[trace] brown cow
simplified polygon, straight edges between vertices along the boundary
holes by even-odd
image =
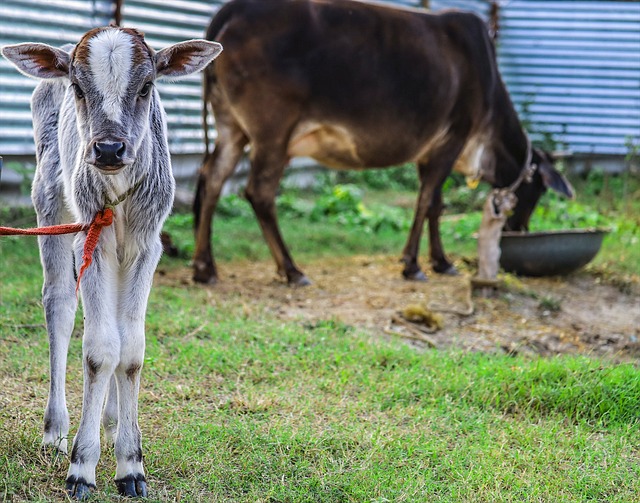
[[[507,225],[512,230],[527,228],[532,209],[548,186],[572,197],[572,188],[542,153],[531,149],[530,142],[519,121],[498,70],[493,44],[483,21],[471,13],[452,11],[437,14],[346,0],[232,0],[219,10],[209,27],[205,38],[220,41],[226,49],[205,71],[205,129],[207,102],[212,106],[218,134],[213,154],[206,156],[200,174],[194,209],[197,229],[193,279],[200,282],[216,282],[217,274],[211,251],[211,220],[223,186],[249,144],[251,165],[246,192],[277,265],[290,284],[307,285],[308,279],[294,264],[278,228],[275,207],[276,191],[290,157],[306,156],[337,169],[359,169],[415,162],[421,183],[413,225],[403,253],[404,276],[409,279],[425,279],[417,260],[424,219],[428,216],[431,264],[436,272],[455,272],[442,250],[438,222],[442,207],[441,186],[453,169],[500,187],[509,186],[532,161],[538,166],[532,178],[517,189],[518,204]]]

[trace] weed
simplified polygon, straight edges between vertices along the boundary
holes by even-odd
[[[540,299],[538,306],[538,309],[544,312],[556,313],[561,311],[561,300],[558,299],[552,296],[545,296]]]

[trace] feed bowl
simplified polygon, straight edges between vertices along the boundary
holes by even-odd
[[[525,276],[548,276],[568,274],[584,266],[592,260],[600,250],[603,238],[608,231],[603,229],[581,229],[577,230],[567,230],[525,233],[521,232],[503,232],[501,239],[501,250],[500,265],[506,271]]]

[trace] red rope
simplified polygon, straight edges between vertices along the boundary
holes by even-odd
[[[8,227],[0,227],[0,235],[60,235],[80,232],[88,229],[90,225],[82,224],[64,224],[62,225],[58,225],[43,227],[25,229],[21,229]]]
[[[0,227],[0,235],[58,235],[76,233],[83,231],[88,231],[83,250],[83,262],[78,275],[76,287],[76,294],[77,294],[82,276],[91,263],[94,251],[98,243],[102,229],[111,225],[113,221],[113,208],[107,207],[106,209],[99,211],[89,225],[83,224],[66,224],[26,229],[22,229],[7,227]]]
[[[111,225],[113,221],[113,210],[117,205],[121,203],[129,196],[134,193],[143,181],[142,177],[138,182],[131,187],[114,201],[107,200],[104,210],[99,211],[89,225],[83,224],[66,224],[35,228],[25,229],[21,229],[6,227],[0,227],[0,235],[57,235],[75,233],[83,231],[87,231],[82,257],[83,263],[79,271],[76,286],[76,296],[80,285],[80,281],[85,271],[91,265],[93,254],[98,243],[102,229]]]
[[[80,281],[85,271],[91,263],[93,254],[96,247],[103,227],[107,227],[111,225],[113,221],[113,211],[111,208],[107,208],[97,213],[89,227],[83,250],[83,262],[78,275],[76,287],[76,296],[80,285]]]

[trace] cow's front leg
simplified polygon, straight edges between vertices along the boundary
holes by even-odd
[[[100,455],[100,422],[102,409],[109,382],[119,361],[120,355],[120,338],[118,334],[116,315],[117,300],[115,287],[117,280],[115,257],[111,258],[101,250],[100,244],[94,254],[93,262],[82,278],[81,291],[85,322],[83,341],[83,363],[84,377],[82,415],[71,453],[71,461],[66,481],[66,488],[69,495],[77,499],[85,499],[96,486],[95,471]],[[81,263],[82,240],[76,242],[77,263]]]
[[[159,240],[147,251],[140,255],[131,267],[124,273],[122,293],[119,306],[119,331],[121,342],[120,362],[115,371],[118,393],[118,426],[115,441],[115,451],[117,463],[116,477],[115,481],[120,494],[131,497],[147,497],[147,491],[142,452],[141,433],[138,423],[138,399],[141,371],[144,359],[145,343],[145,315],[148,298],[152,283],[153,275],[161,253],[161,246]]]

